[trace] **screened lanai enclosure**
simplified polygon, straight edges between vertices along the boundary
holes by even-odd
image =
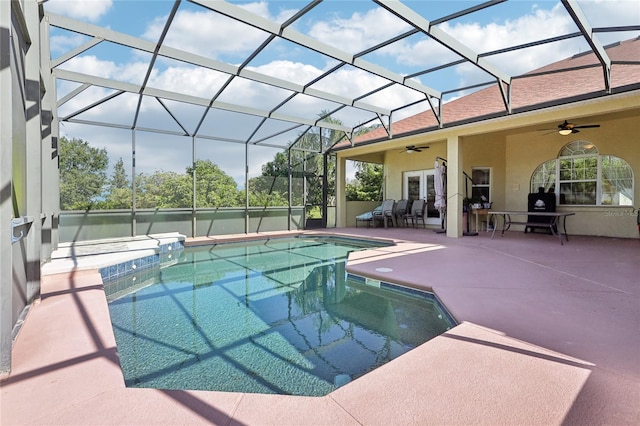
[[[239,7],[221,2],[177,2],[158,5],[168,14],[155,44],[128,34],[138,32],[132,25],[110,30],[49,13],[46,20],[52,41],[72,34],[83,39],[76,48],[57,57],[52,51],[52,70],[57,82],[57,115],[63,133],[80,136],[60,138],[60,241],[70,241],[174,231],[191,236],[239,233],[335,226],[335,157],[328,152],[336,144],[353,136],[353,127],[343,125],[340,116],[356,114],[361,122],[388,113],[388,108],[353,106],[354,101],[313,86],[322,80],[328,80],[344,63],[318,76],[300,75],[287,79],[259,71],[260,57],[293,42],[274,31],[274,24],[285,29],[319,3],[314,1],[282,22],[270,22]],[[255,47],[240,49],[247,57],[228,51],[224,53],[228,62],[237,59],[241,65],[234,65],[204,56],[202,51],[179,43],[185,29],[180,17],[197,16],[209,25],[227,25],[246,38],[241,44],[255,43]],[[140,57],[138,75],[105,78],[99,70],[93,75],[76,71],[78,62],[99,57],[101,61],[128,56],[133,49]],[[318,51],[316,56],[331,55],[320,43],[305,40],[300,47]],[[156,78],[162,74],[172,74],[168,79]],[[317,111],[310,117],[299,114]]]
[[[70,241],[174,231],[193,236],[295,229],[336,225],[336,163],[332,147],[352,145],[357,135],[382,126],[391,140],[395,121],[419,112],[431,111],[442,129],[454,124],[442,112],[446,101],[489,86],[498,86],[506,115],[511,114],[512,81],[520,71],[516,59],[550,48],[564,55],[576,50],[597,52],[605,93],[611,90],[611,63],[601,42],[635,27],[619,26],[594,27],[599,12],[589,2],[563,1],[553,9],[564,23],[550,36],[522,32],[517,42],[505,39],[501,48],[477,50],[456,34],[455,26],[483,16],[506,17],[516,9],[536,7],[534,2],[445,2],[395,1],[349,2],[327,1],[254,3],[243,1],[180,0],[152,2],[120,1],[109,4],[114,18],[99,26],[95,15],[69,12],[56,1],[37,3],[41,9],[42,57],[48,60],[54,84],[46,89],[56,100],[52,113],[54,141],[59,152],[60,189],[59,240]],[[347,15],[357,22],[359,37],[345,30]],[[471,66],[469,78],[453,79],[452,72]],[[339,17],[333,24],[323,23],[323,17]]]
[[[327,145],[340,139],[334,133],[309,130],[301,133],[288,147],[232,143],[158,132],[126,131],[122,138],[118,137],[109,146],[121,155],[110,172],[106,166],[111,158],[106,148],[98,148],[82,140],[61,138],[60,221],[60,241],[71,241],[176,232],[190,236],[202,236],[249,233],[335,226],[335,156],[326,154]],[[77,167],[83,152],[93,167],[87,170]],[[125,164],[132,170],[133,183],[126,172]],[[83,193],[77,188],[85,188],[93,191]],[[104,168],[99,174],[96,167]]]

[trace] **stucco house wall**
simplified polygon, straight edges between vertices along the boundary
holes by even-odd
[[[638,183],[638,177],[640,173],[640,151],[636,136],[640,130],[638,117],[629,117],[600,119],[596,122],[602,126],[598,130],[587,130],[567,136],[561,136],[554,132],[545,134],[543,130],[513,135],[506,138],[506,180],[504,188],[505,198],[505,208],[509,210],[527,210],[527,194],[530,190],[530,182],[533,171],[542,163],[557,158],[562,148],[571,141],[582,140],[593,143],[598,149],[600,155],[614,155],[626,161],[634,171],[634,206],[558,206],[558,210],[575,212],[576,216],[567,219],[567,229],[570,234],[638,238],[637,221],[637,210],[640,205],[640,189]]]
[[[567,230],[570,235],[589,235],[628,238],[638,238],[637,213],[640,203],[640,185],[637,180],[640,173],[640,149],[637,142],[637,136],[640,132],[640,112],[637,108],[628,109],[625,104],[639,98],[637,94],[623,100],[618,113],[597,114],[597,107],[592,108],[593,116],[587,116],[588,109],[579,111],[586,116],[580,122],[601,124],[599,129],[583,129],[580,133],[564,136],[558,134],[553,124],[537,124],[524,123],[521,132],[516,128],[501,129],[495,125],[483,134],[481,129],[475,134],[462,136],[462,169],[469,175],[474,167],[491,167],[491,194],[494,210],[509,210],[526,211],[532,175],[538,166],[547,161],[556,159],[565,145],[576,140],[584,140],[595,144],[601,155],[614,155],[625,160],[634,171],[634,206],[558,206],[558,210],[576,212],[567,221]],[[361,148],[364,153],[384,150],[383,161],[385,172],[385,198],[403,199],[403,172],[433,168],[436,157],[446,158],[447,142],[441,137],[456,130],[451,129],[438,134],[430,133],[371,145]],[[405,145],[429,145],[420,153],[408,154],[402,151]],[[467,133],[475,132],[472,126],[463,131]],[[514,225],[513,230],[523,229]],[[338,156],[347,155],[339,151]]]

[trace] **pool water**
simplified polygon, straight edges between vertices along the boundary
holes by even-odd
[[[185,249],[167,264],[129,277],[104,283],[124,379],[128,387],[203,390],[319,396],[324,395],[395,358],[452,327],[455,323],[434,297],[428,293],[404,290],[399,287],[345,274],[345,263],[349,252],[371,247],[373,243],[357,240],[324,238],[273,239],[240,244],[229,244]]]

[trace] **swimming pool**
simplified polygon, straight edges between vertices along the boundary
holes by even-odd
[[[449,329],[456,324],[433,295],[346,274],[345,265],[348,252],[383,245],[360,240],[305,237],[267,240],[237,244],[231,243],[183,250],[158,267],[104,283],[125,383],[131,387],[203,390],[321,396],[376,368]]]

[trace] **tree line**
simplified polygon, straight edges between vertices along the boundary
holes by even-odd
[[[107,149],[94,147],[83,139],[62,137],[59,141],[60,203],[61,210],[90,210],[131,209],[133,201],[133,185],[127,174],[122,157],[115,163],[112,173],[108,176],[109,158]],[[150,174],[144,173],[136,174],[134,180],[136,191],[136,208],[191,208],[193,203],[193,179],[195,174],[196,206],[200,208],[221,207],[244,207],[247,197],[246,189],[239,189],[235,180],[211,160],[197,160],[182,173],[160,170]],[[263,164],[260,176],[248,179],[248,205],[252,207],[289,206],[289,192],[293,206],[302,206],[306,191],[306,205],[322,206],[324,162],[323,155],[316,152],[293,149],[288,156],[286,151],[276,153],[273,160]],[[357,163],[356,179],[346,184],[347,200],[379,200],[382,180],[382,165],[368,163]],[[329,160],[327,170],[327,191],[330,196],[335,195],[335,162]],[[314,144],[311,134],[307,141],[303,139],[297,142],[301,148]],[[292,179],[289,183],[290,168]]]

